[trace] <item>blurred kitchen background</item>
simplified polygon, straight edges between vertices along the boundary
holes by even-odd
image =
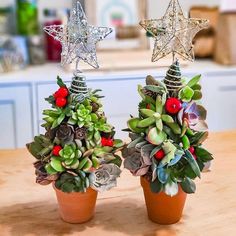
[[[47,108],[47,103],[43,100],[56,90],[56,76],[60,75],[69,84],[71,79],[74,66],[60,67],[60,61],[61,45],[50,37],[45,35],[42,30],[44,25],[66,24],[71,6],[72,0],[0,0],[0,149],[22,148],[35,135],[45,131],[41,128],[42,120],[42,110]],[[146,75],[151,74],[158,79],[163,79],[167,68],[171,63],[171,58],[166,58],[157,63],[151,63],[151,57],[153,45],[153,41],[138,24],[140,19],[148,18],[159,18],[164,14],[169,2],[165,0],[81,0],[90,23],[100,26],[110,26],[114,28],[114,32],[105,40],[98,45],[98,58],[100,66],[100,70],[94,70],[81,62],[81,68],[87,76],[89,86],[95,88],[101,88],[106,97],[103,102],[110,122],[116,127],[117,135],[121,138],[125,138],[126,134],[121,131],[125,126],[130,114],[136,115],[138,103],[140,99],[137,92],[137,84],[144,84]],[[222,131],[236,128],[236,31],[236,0],[179,0],[183,7],[184,12],[192,17],[210,19],[210,27],[197,35],[194,41],[195,47],[196,63],[190,63],[181,60],[183,76],[190,78],[195,75],[201,73],[204,92],[203,102],[208,110],[208,123],[211,131]]]

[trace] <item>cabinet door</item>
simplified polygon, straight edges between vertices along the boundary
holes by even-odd
[[[0,85],[0,131],[1,129],[0,136],[0,149],[5,149],[20,148],[25,147],[25,144],[30,141],[33,137],[33,129],[31,103],[32,99],[31,94],[31,89],[30,85],[18,85],[20,86],[15,85]]]
[[[203,102],[206,107],[208,111],[208,118],[207,118],[210,130],[217,131],[221,131],[233,129],[236,129],[236,108],[235,104],[236,98],[236,75],[228,75],[222,74],[213,75],[206,75],[202,80],[203,89],[204,93]]]
[[[117,132],[117,137],[124,138],[128,135],[124,132],[122,132],[122,129],[127,128],[127,121],[130,117],[130,115],[137,116],[138,114],[138,105],[141,100],[137,91],[137,86],[144,83],[144,79],[135,78],[131,79],[126,79],[118,80],[112,79],[105,81],[97,81],[93,82],[88,80],[88,86],[94,89],[98,89],[96,88],[102,89],[101,95],[106,96],[103,100],[104,110],[108,119],[108,122],[114,126]]]

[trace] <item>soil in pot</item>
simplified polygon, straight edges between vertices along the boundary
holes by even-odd
[[[90,188],[89,187],[85,193],[76,192],[70,193],[65,193],[58,189],[53,185],[57,197],[60,215],[63,220],[68,223],[84,223],[88,221],[93,218],[94,215],[97,196],[97,191],[94,190]]]
[[[144,177],[141,177],[141,184],[143,188],[146,205],[149,219],[154,222],[159,224],[166,225],[177,223],[181,218],[187,195],[182,189],[179,185],[179,190],[178,194],[172,197],[171,197],[167,195],[163,192],[159,193],[154,193],[151,191],[150,184]]]

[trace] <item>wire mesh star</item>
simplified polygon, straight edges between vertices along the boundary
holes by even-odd
[[[63,65],[73,63],[71,62],[76,61],[76,71],[79,71],[78,66],[79,61],[82,60],[90,65],[95,68],[100,68],[97,61],[96,48],[96,44],[103,39],[112,32],[112,28],[102,27],[98,27],[90,25],[88,23],[86,16],[80,3],[78,0],[73,0],[72,9],[70,13],[70,18],[68,23],[66,26],[60,25],[56,25],[48,26],[44,27],[44,31],[51,36],[56,40],[60,41],[62,45],[61,64]]]
[[[152,62],[158,61],[160,59],[172,53],[174,61],[175,57],[175,53],[179,55],[183,58],[190,61],[194,61],[194,54],[192,41],[196,34],[200,31],[208,26],[209,21],[205,19],[185,18],[183,11],[180,5],[178,0],[171,0],[164,16],[160,19],[143,20],[139,23],[145,30],[155,38],[155,43],[152,58]]]

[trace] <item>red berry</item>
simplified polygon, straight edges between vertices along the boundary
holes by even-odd
[[[59,88],[57,92],[59,97],[60,97],[64,98],[68,96],[69,92],[67,88],[66,87],[63,87]]]
[[[147,109],[151,109],[151,105],[149,104],[147,104],[146,107]]]
[[[165,153],[163,149],[159,150],[155,155],[155,157],[157,160],[161,160],[165,157]]]
[[[114,143],[112,139],[107,139],[107,146],[112,147],[113,147]]]
[[[55,100],[56,99],[60,97],[58,91],[53,94]]]
[[[107,146],[107,140],[104,136],[103,138],[102,136],[101,141],[102,146]]]
[[[67,103],[67,100],[64,98],[60,97],[56,99],[56,106],[60,107],[64,107]]]
[[[59,156],[59,153],[62,149],[62,147],[58,145],[56,147],[55,145],[52,152],[54,156]]]
[[[170,98],[168,99],[167,99],[165,107],[167,112],[174,115],[178,113],[181,109],[182,108],[182,104],[180,100],[176,98]]]
[[[192,155],[193,154],[195,153],[195,149],[192,145],[189,149],[189,151]]]

